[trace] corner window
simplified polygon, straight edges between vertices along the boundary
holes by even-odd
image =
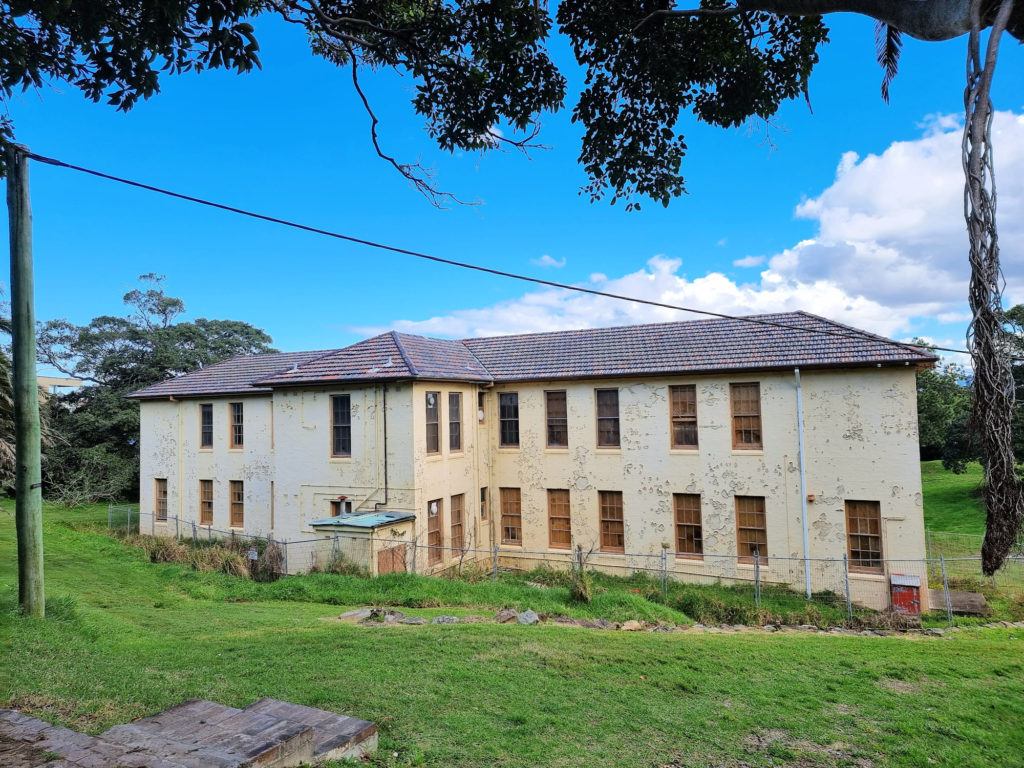
[[[519,412],[518,393],[499,393],[500,447],[519,447]]]
[[[600,550],[607,552],[624,552],[624,532],[623,493],[616,491],[599,491],[600,520]]]
[[[697,494],[673,494],[676,531],[676,553],[678,557],[703,558],[703,552],[701,506],[701,497]]]
[[[547,432],[547,447],[556,448],[563,448],[568,447],[567,414],[567,393],[563,390],[558,391],[545,391],[545,397]]]
[[[167,521],[168,500],[167,479],[155,479],[154,513],[156,521]]]
[[[440,392],[427,391],[425,396],[426,398],[426,453],[433,454],[439,453],[439,449]]]
[[[733,448],[739,450],[759,450],[763,448],[762,435],[760,394],[759,383],[730,384],[730,396],[732,412],[733,432]]]
[[[351,395],[336,395],[331,397],[332,457],[351,457]]]
[[[200,404],[200,448],[212,448],[213,444],[213,404]]]
[[[462,397],[461,393],[448,393],[449,411],[449,450],[453,452],[457,452],[462,450],[462,422],[461,409]]]
[[[243,448],[244,438],[243,422],[244,422],[243,402],[229,403],[231,417],[230,448]]]
[[[671,438],[671,447],[687,449],[698,447],[696,385],[669,386],[670,398]]]
[[[598,447],[620,447],[619,417],[619,393],[617,389],[595,389],[597,409]]]
[[[856,501],[848,500],[845,504],[846,512],[848,547],[848,566],[851,571],[873,572],[882,573],[882,544],[880,506],[879,501]]]
[[[737,527],[737,538],[739,562],[748,563],[753,563],[755,558],[759,559],[762,564],[767,564],[767,548],[765,502],[765,497],[743,496],[735,496],[735,504]]]

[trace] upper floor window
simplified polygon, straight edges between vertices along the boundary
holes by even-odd
[[[243,423],[244,419],[242,402],[230,403],[231,422],[230,443],[230,448],[239,448],[243,447],[244,438]]]
[[[168,501],[167,479],[163,479],[155,479],[155,501],[154,505],[155,515],[155,519],[159,521],[167,521]]]
[[[698,448],[696,386],[692,385],[669,386],[670,398],[671,430],[671,448]]]
[[[488,517],[488,488],[483,486],[480,490],[480,516],[481,520],[486,520]]]
[[[755,557],[760,559],[761,564],[767,563],[767,547],[765,501],[765,497],[743,496],[735,496],[735,504],[737,527],[737,537],[739,562],[753,563]]]
[[[602,447],[620,447],[619,417],[619,393],[617,389],[596,389],[598,435],[597,446]]]
[[[882,544],[880,506],[879,501],[855,501],[849,500],[845,502],[847,525],[849,568],[852,570],[874,572],[882,572]]]
[[[439,445],[440,397],[440,392],[428,391],[426,394],[426,453],[433,454],[439,453],[440,449]]]
[[[453,392],[448,394],[449,410],[449,450],[455,452],[462,450],[462,420],[461,409],[462,397],[461,393]]]
[[[200,404],[200,448],[211,448],[213,445],[213,404]]]
[[[703,553],[701,506],[701,499],[699,494],[673,494],[676,530],[676,552],[679,557],[702,557]]]
[[[345,395],[336,395],[331,397],[332,449],[332,457],[351,457],[351,395]]]
[[[478,422],[482,424],[486,422],[486,399],[485,392],[479,390],[478,395],[478,412],[477,414]]]
[[[568,447],[567,414],[567,408],[566,391],[560,390],[558,391],[545,391],[545,397],[547,430],[547,447],[560,448]]]
[[[758,450],[763,449],[761,417],[761,407],[759,383],[730,384],[730,395],[732,412],[733,432],[733,448],[740,450]]]
[[[518,394],[513,392],[499,394],[500,446],[505,447],[519,447],[519,409]]]
[[[599,491],[600,523],[600,551],[615,552],[624,552],[624,532],[623,493],[616,491]]]

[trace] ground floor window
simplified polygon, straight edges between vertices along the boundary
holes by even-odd
[[[451,548],[460,550],[465,547],[464,531],[464,494],[459,494],[451,497],[450,503],[451,513]]]
[[[565,489],[553,489],[548,491],[549,545],[552,548],[567,549],[571,548],[571,528],[569,491]]]
[[[164,478],[159,478],[155,480],[155,502],[154,507],[155,515],[155,519],[159,521],[167,521],[168,499],[167,480]]]
[[[882,546],[880,505],[879,501],[861,501],[847,500],[845,506],[846,510],[849,568],[854,571],[882,572]]]
[[[703,558],[703,551],[701,507],[701,497],[697,494],[673,494],[676,530],[676,554],[680,557]]]
[[[624,552],[624,525],[622,492],[614,491],[599,491],[600,523],[600,550],[608,552]]]
[[[230,526],[234,528],[244,528],[244,488],[243,481],[231,480],[229,492],[230,500]]]
[[[199,480],[200,512],[199,525],[212,526],[213,522],[213,481],[209,479]]]
[[[443,556],[442,548],[442,531],[443,503],[442,499],[437,499],[428,502],[427,519],[428,564],[434,564],[440,562]]]
[[[752,563],[757,557],[763,565],[767,562],[767,538],[766,529],[765,498],[753,496],[735,496],[735,503],[737,526],[737,532],[738,554],[741,562]]]
[[[500,488],[502,539],[502,544],[522,545],[521,492],[519,488]]]

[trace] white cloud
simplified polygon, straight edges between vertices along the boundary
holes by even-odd
[[[759,266],[765,263],[767,257],[763,255],[755,256],[749,255],[733,261],[733,265],[737,267],[748,268]]]
[[[531,259],[532,264],[545,268],[550,268],[561,269],[567,264],[566,256],[559,260],[554,258],[547,254],[543,254],[540,258]]]

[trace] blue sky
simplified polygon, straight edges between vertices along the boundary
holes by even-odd
[[[812,114],[803,100],[785,105],[765,143],[763,131],[716,129],[683,118],[690,153],[683,163],[690,193],[665,209],[648,202],[639,213],[580,196],[579,129],[570,122],[571,105],[544,120],[542,140],[553,148],[525,158],[518,154],[450,155],[434,148],[409,105],[411,83],[388,73],[363,80],[382,122],[381,139],[388,152],[435,167],[441,187],[484,205],[436,210],[372,152],[367,118],[351,90],[348,72],[311,57],[300,30],[268,19],[257,22],[264,70],[245,76],[213,72],[164,79],[163,92],[126,115],[87,101],[72,88],[58,85],[20,95],[9,105],[19,139],[38,153],[218,201],[454,259],[728,312],[805,308],[903,339],[916,335],[962,344],[967,239],[956,217],[959,136],[953,119],[962,112],[965,42],[906,43],[890,106],[882,103],[870,20],[832,16],[832,37],[811,82]],[[524,284],[443,267],[231,216],[36,163],[32,168],[38,317],[84,322],[96,315],[121,313],[121,297],[143,272],[165,273],[169,293],[185,298],[189,316],[242,319],[266,329],[285,350],[338,347],[384,327],[452,336],[691,317],[534,290]],[[994,88],[1001,142],[996,148],[1010,300],[1024,300],[1016,280],[1024,247],[1024,93],[1019,86],[1024,52],[1007,39]],[[562,39],[553,53],[570,77],[570,100],[582,80]]]

